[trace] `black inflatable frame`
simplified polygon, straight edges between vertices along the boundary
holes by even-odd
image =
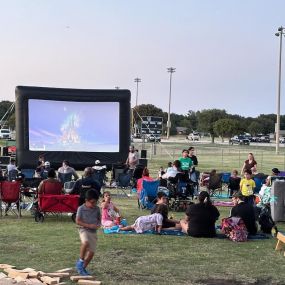
[[[63,160],[67,159],[74,168],[80,170],[87,166],[92,166],[97,158],[103,164],[110,165],[125,162],[128,154],[128,149],[130,142],[130,104],[131,94],[129,90],[118,89],[112,90],[73,89],[59,88],[36,87],[18,86],[15,91],[16,95],[15,112],[16,110],[16,136],[17,158],[17,164],[19,168],[35,168],[39,155],[43,154],[46,160],[51,162],[53,168],[61,166]],[[81,152],[67,151],[63,152],[59,151],[29,151],[29,117],[28,103],[29,99],[51,100],[62,101],[91,102],[119,102],[119,152]]]

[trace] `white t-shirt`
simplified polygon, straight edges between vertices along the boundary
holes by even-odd
[[[161,177],[164,179],[168,179],[170,177],[174,177],[172,178],[176,177],[177,173],[179,173],[179,172],[176,167],[170,167],[172,168],[168,168],[166,173]]]
[[[136,151],[132,152],[129,152],[128,159],[129,168],[131,169],[135,169],[136,165],[137,167],[139,157],[138,154],[138,152]]]
[[[149,215],[145,216],[142,216],[136,219],[135,223],[134,224],[134,228],[137,233],[142,233],[149,230],[153,230],[156,226],[160,226],[162,225],[163,217],[161,214],[157,213]]]

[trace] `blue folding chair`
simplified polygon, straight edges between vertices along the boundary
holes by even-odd
[[[160,184],[160,182],[159,180],[151,181],[143,180],[143,182],[142,186],[143,186],[142,190],[140,194],[139,204],[141,209],[145,208],[150,209],[154,206],[155,201],[157,197],[158,188]]]
[[[231,173],[229,172],[223,172],[222,175],[222,190],[227,190],[227,191],[229,197],[229,182],[231,175]]]
[[[26,180],[27,179],[32,179],[34,176],[35,170],[33,169],[21,169],[21,174],[23,174]]]
[[[254,193],[259,193],[259,190],[260,192],[262,186],[265,182],[266,177],[261,177],[262,176],[258,177],[254,177],[253,180],[255,181],[256,187],[254,189]]]
[[[131,178],[131,174],[129,173],[120,173],[118,176],[118,180],[116,185],[117,191],[117,196],[119,196],[119,190],[121,190],[126,197],[129,197],[125,190],[128,188],[131,189],[130,184]]]

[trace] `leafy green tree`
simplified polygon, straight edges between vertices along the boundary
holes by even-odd
[[[191,110],[189,110],[186,116],[186,118],[189,122],[189,129],[194,131],[197,130],[198,126],[198,124],[197,113]]]
[[[255,121],[253,121],[248,127],[248,131],[251,135],[255,136],[260,133],[262,133],[263,127],[259,122]]]
[[[214,123],[220,119],[226,118],[227,116],[227,114],[225,110],[215,109],[205,109],[198,113],[198,126],[199,130],[210,133],[211,137],[212,143],[214,143],[214,139],[216,135],[214,129]]]
[[[214,132],[219,136],[221,136],[223,142],[225,137],[231,137],[236,134],[238,134],[241,130],[240,122],[239,121],[235,119],[226,118],[224,119],[220,119],[216,121],[213,125],[214,125]]]

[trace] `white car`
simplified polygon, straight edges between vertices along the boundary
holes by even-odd
[[[199,133],[195,132],[194,132],[190,134],[189,134],[187,138],[189,140],[195,141],[199,141],[200,140],[200,136]]]
[[[0,129],[0,139],[11,139],[11,133],[9,129]]]

